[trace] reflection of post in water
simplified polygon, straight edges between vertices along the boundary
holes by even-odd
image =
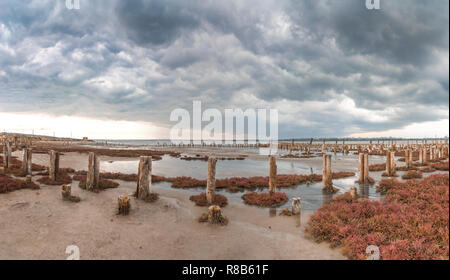
[[[360,191],[359,189],[359,194],[361,198],[369,198],[369,184],[361,184],[359,187]]]
[[[333,196],[333,194],[330,194],[326,192],[322,192],[322,205],[329,204]]]
[[[300,215],[296,215],[295,217],[296,221],[296,227],[301,227],[301,214],[302,216],[301,212]]]
[[[296,220],[296,226],[299,227],[301,226],[301,207],[302,209],[301,202],[301,198],[299,197],[294,197],[292,201],[292,216],[293,214]]]
[[[276,217],[277,215],[277,208],[272,207],[270,208],[269,209],[269,216],[272,217]]]

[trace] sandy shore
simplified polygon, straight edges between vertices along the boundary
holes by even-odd
[[[119,195],[132,193],[135,184],[121,182],[120,188],[105,191],[98,194],[86,192],[78,188],[74,181],[73,193],[81,197],[82,203],[76,204],[62,201],[59,187],[44,187],[39,191],[24,190],[0,195],[0,259],[64,259],[68,256],[65,252],[67,246],[74,245],[79,246],[82,259],[340,259],[344,257],[336,250],[330,249],[327,244],[317,244],[304,237],[303,225],[299,226],[299,220],[291,217],[269,217],[265,211],[241,204],[230,203],[224,210],[224,215],[230,219],[230,223],[224,227],[197,223],[197,218],[207,209],[194,206],[182,191],[168,189],[164,187],[154,186],[154,190],[162,196],[154,205],[132,199],[132,210],[130,216],[116,216],[116,200]],[[308,218],[308,213],[304,213],[301,218],[305,222]]]
[[[274,216],[270,216],[267,210],[249,206],[232,201],[223,211],[231,222],[225,227],[197,223],[197,218],[208,209],[195,206],[189,199],[189,194],[182,190],[171,189],[168,183],[153,184],[153,190],[160,194],[160,200],[152,204],[132,199],[132,210],[129,216],[116,216],[118,195],[131,194],[135,189],[135,183],[119,181],[120,188],[107,190],[97,194],[78,189],[78,181],[73,181],[72,193],[83,199],[79,204],[62,201],[60,186],[43,186],[39,191],[23,190],[0,195],[0,259],[67,259],[66,246],[75,245],[80,248],[81,259],[344,259],[338,250],[330,249],[327,244],[317,244],[304,236],[304,226],[311,213],[303,211],[301,218]],[[85,154],[68,153],[61,157],[61,167],[71,167],[77,169],[84,169],[87,162]],[[35,155],[34,159],[35,163],[46,163],[47,155]],[[36,176],[32,180],[36,180],[40,177]]]

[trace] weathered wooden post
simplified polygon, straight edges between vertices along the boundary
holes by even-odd
[[[409,159],[410,155],[410,151],[411,150],[407,149],[404,151],[405,155],[405,161],[407,168],[410,168],[410,164]]]
[[[327,177],[327,156],[325,153],[323,156],[323,160],[322,177],[322,183],[323,189],[325,189],[327,184],[326,185]]]
[[[295,215],[300,215],[301,213],[301,198],[299,197],[294,197],[292,201],[292,214]]]
[[[349,192],[351,197],[353,198],[351,199],[355,199],[357,196],[357,189],[355,187],[351,187]]]
[[[276,193],[277,181],[277,167],[276,160],[275,156],[270,156],[270,160],[269,158],[270,163],[269,180],[269,193],[272,194]]]
[[[369,183],[369,155],[366,151],[366,153],[364,153],[364,183]]]
[[[386,151],[386,170],[387,176],[391,176],[394,174],[391,174],[392,169],[391,166],[391,153],[390,151]]]
[[[392,177],[393,176],[396,174],[395,154],[395,152],[393,151],[389,152],[391,153],[390,160],[391,160],[390,164],[391,170],[390,172]]]
[[[12,142],[9,142],[8,140],[7,147],[7,158],[8,166],[11,166],[12,164]]]
[[[23,154],[22,169],[26,176],[32,174],[32,150],[27,148],[23,148]]]
[[[148,156],[141,156],[140,158],[138,174],[138,178],[136,196],[138,199],[145,200],[148,198],[151,192],[151,182],[152,162],[152,158]]]
[[[413,150],[409,149],[408,150],[408,159],[407,163],[408,167],[409,168],[413,167]]]
[[[100,162],[99,158],[95,153],[91,152],[89,153],[88,164],[88,170],[86,182],[86,190],[92,191],[98,189],[99,187],[99,180]]]
[[[118,214],[123,215],[128,215],[130,210],[131,206],[130,198],[127,196],[119,196],[118,201]]]
[[[421,150],[422,154],[422,165],[426,165],[427,163],[427,148],[425,147]]]
[[[435,147],[434,152],[434,156],[433,156],[435,161],[439,161],[440,157],[439,154],[439,150],[441,150],[437,147]]]
[[[208,204],[211,205],[215,203],[215,199],[216,193],[215,194],[216,186],[216,178],[215,180],[216,172],[216,167],[217,159],[213,157],[209,157],[208,160],[208,169],[207,186],[206,195]]]
[[[364,155],[365,154],[361,153],[359,155],[359,183],[362,184],[363,184],[365,180],[364,175]]]
[[[423,149],[421,146],[418,151],[419,151],[419,161],[423,166],[424,161],[423,163]]]
[[[327,186],[330,188],[332,188],[332,176],[331,159],[331,155],[327,155]]]
[[[8,145],[6,139],[5,139],[3,143],[3,165],[5,169],[9,168],[9,160]]]
[[[323,175],[322,179],[323,189],[330,193],[333,192],[332,178],[331,161],[331,155],[324,155],[323,160],[324,160],[323,167]]]
[[[49,172],[49,176],[51,180],[56,181],[59,170],[59,153],[53,150],[51,150],[50,153]]]

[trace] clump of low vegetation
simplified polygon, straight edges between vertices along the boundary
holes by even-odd
[[[237,177],[221,179],[216,179],[216,188],[221,189],[226,189],[232,192],[236,192],[246,190],[264,189],[269,187],[269,177],[256,176],[247,178]],[[303,184],[310,184],[316,182],[320,182],[322,179],[322,175],[314,174],[309,175],[277,175],[277,188],[288,188]],[[206,180],[200,180],[189,177],[177,177],[175,178],[164,178],[164,180],[172,182],[172,187],[177,188],[205,188],[207,183]],[[333,173],[333,178],[336,179],[356,176],[354,172],[339,172],[337,173]]]
[[[98,190],[105,190],[107,189],[118,188],[120,184],[116,182],[109,180],[100,178],[99,181],[98,186]],[[84,189],[86,189],[86,179],[82,179],[79,183],[79,188]]]
[[[207,198],[205,193],[202,193],[198,195],[192,195],[189,199],[194,202],[197,206],[203,207],[206,206],[210,206],[210,204],[208,204]],[[222,208],[228,205],[228,200],[225,196],[218,194],[215,195],[215,200],[213,204],[222,207]]]
[[[384,179],[380,180],[376,189],[378,192],[383,193],[387,193],[387,191],[391,189],[396,185],[401,184],[399,183],[401,182],[396,179],[391,178],[387,179]]]
[[[386,170],[386,164],[384,163],[380,163],[382,164],[377,164],[369,165],[369,171],[373,171],[374,172],[378,171],[382,171]]]
[[[380,247],[380,258],[387,260],[402,260],[449,259],[449,174],[434,174],[422,180],[414,180],[403,182],[393,182],[388,189],[384,202],[363,199],[353,200],[341,199],[340,196],[323,206],[312,215],[306,229],[307,233],[318,242],[327,241],[333,247],[340,247],[344,255],[352,259],[367,259],[366,249],[370,244]]]
[[[151,203],[156,202],[159,198],[159,194],[154,192],[152,192],[147,195],[147,197],[143,200],[146,202]]]
[[[100,177],[104,179],[117,180],[119,180],[131,182],[137,182],[138,178],[137,174],[132,174],[114,173],[100,173]]]
[[[180,157],[181,160],[190,161],[208,161],[209,157],[207,156],[196,155],[196,156],[192,157],[194,156],[184,156]]]
[[[285,208],[281,210],[279,214],[281,216],[292,216],[294,215],[291,209],[287,208]]]
[[[33,148],[33,153],[47,153],[52,150],[62,153],[63,152],[71,152],[86,153],[93,152],[99,155],[114,157],[130,157],[151,156],[153,161],[161,160],[163,155],[169,155],[175,157],[179,157],[180,153],[175,152],[163,151],[148,150],[128,149],[117,149],[97,148],[91,147],[71,146],[51,145],[53,146],[45,145],[41,145],[41,146]]]
[[[23,180],[15,178],[12,178],[8,176],[4,175],[0,175],[0,194],[3,193],[7,193],[15,191],[22,189],[29,189],[33,190],[40,189],[38,185],[33,182],[27,182]]]
[[[397,166],[396,169],[396,171],[417,171],[418,169],[419,168],[413,167],[401,166]]]
[[[413,179],[419,179],[423,177],[422,173],[419,171],[413,170],[411,170],[409,171],[402,176],[402,179],[406,180]]]
[[[430,167],[426,167],[419,170],[423,173],[432,173],[438,171],[435,169]]]
[[[53,180],[49,177],[43,177],[37,180],[39,183],[52,186],[68,184],[72,183],[72,179],[70,175],[69,177],[69,174],[62,172],[58,172],[57,177],[56,175],[56,180]]]
[[[444,162],[432,163],[431,166],[433,168],[440,171],[449,171],[449,161]]]
[[[390,175],[386,172],[383,172],[382,175],[382,177],[399,177],[399,175],[395,172],[394,174]]]
[[[246,204],[262,207],[275,207],[280,206],[286,203],[289,199],[287,195],[285,193],[281,192],[274,193],[272,194],[268,193],[264,193],[250,192],[252,193],[247,193],[243,195],[242,194],[242,198]]]
[[[353,172],[335,172],[333,173],[332,174],[332,179],[339,179],[343,178],[354,177],[355,175],[355,173]]]

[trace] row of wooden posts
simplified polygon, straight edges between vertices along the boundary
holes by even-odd
[[[337,140],[334,144],[327,143],[324,139],[321,144],[315,143],[311,140],[310,142],[296,142],[293,140],[290,142],[278,142],[278,147],[280,150],[303,151],[307,152],[313,150],[325,152],[328,151],[333,151],[335,152],[340,151],[347,153],[351,150],[358,150],[364,147],[368,150],[371,151],[375,149],[381,150],[388,149],[403,149],[406,147],[418,147],[421,145],[429,145],[428,140],[422,140],[420,144],[418,139],[412,144],[408,140],[406,144],[398,144],[397,141],[383,141],[378,140],[376,144],[369,140],[369,144],[346,144],[346,140],[343,140],[340,145]],[[162,143],[158,142],[155,146],[162,147],[191,147],[193,148],[198,147],[247,148],[255,148],[266,147],[270,144],[266,143],[211,143],[201,141],[190,141],[190,143],[184,144]],[[430,143],[436,146],[448,144],[448,140],[435,140]]]
[[[139,163],[137,188],[136,189],[136,198],[143,200],[147,199],[151,192],[152,158],[148,156],[141,156]],[[86,189],[92,191],[99,188],[100,160],[96,154],[91,152],[88,158],[88,169],[86,183]],[[216,167],[217,159],[213,157],[209,157],[208,162],[208,172],[206,194],[208,204],[214,205],[216,194]],[[438,159],[443,156],[448,156],[448,145],[442,145],[439,150],[435,146],[425,147],[419,146],[419,161],[426,164],[429,160]],[[333,192],[331,160],[331,155],[323,154],[323,166],[322,183],[324,191]],[[369,152],[359,153],[359,183],[364,184],[369,183]],[[277,165],[275,156],[270,156],[269,161],[269,193],[273,194],[277,192]],[[57,179],[59,168],[60,154],[55,151],[49,151],[50,158],[48,170],[50,179],[55,180]],[[24,172],[30,176],[32,173],[32,149],[27,148],[23,148],[23,156],[22,167]],[[394,176],[396,171],[395,156],[395,151],[386,151],[386,172],[388,176]],[[11,142],[4,141],[3,146],[4,167],[7,168],[11,163]],[[123,213],[128,213],[130,206],[130,201],[128,196],[121,196],[119,199],[119,208],[124,207]],[[407,147],[405,150],[405,159],[407,166],[412,167],[414,148]],[[300,198],[293,198],[292,211],[295,213],[299,213]],[[71,189],[63,186],[63,195],[70,195],[70,190]]]
[[[149,195],[151,183],[148,183],[151,178],[151,157],[141,157],[139,165],[137,196],[142,199]],[[98,156],[90,152],[88,162],[88,169],[86,185],[87,190],[93,190],[98,188],[99,178],[100,162]],[[215,176],[217,159],[210,157],[208,163],[207,196],[209,204],[212,204],[215,196]],[[443,156],[448,156],[448,146],[438,150],[431,147],[428,149],[423,147],[419,151],[419,161],[425,165],[428,161],[438,159]],[[332,189],[331,155],[325,154],[323,156],[323,175],[322,173],[323,189]],[[369,153],[359,153],[359,183],[368,183],[369,179]],[[59,162],[60,156],[58,152],[54,151],[50,151],[50,161],[48,170],[50,179],[56,180],[59,168]],[[276,181],[277,173],[276,158],[272,155],[269,160],[270,164],[269,185],[269,193],[276,193]],[[32,150],[27,148],[23,148],[23,154],[22,167],[24,172],[28,175],[32,175]],[[386,172],[388,176],[394,176],[396,171],[395,156],[395,151],[386,151]],[[3,149],[4,167],[7,168],[11,165],[11,142],[4,142]],[[405,151],[405,160],[407,167],[412,167],[414,149],[407,148]]]
[[[448,157],[448,140],[442,141],[433,141],[429,143],[425,140],[420,145],[418,141],[414,144],[406,143],[408,144],[397,144],[396,142],[392,142],[389,144],[380,143],[376,144],[346,144],[344,140],[341,145],[337,143],[328,145],[325,141],[321,144],[301,143],[290,142],[292,143],[282,142],[277,145],[280,150],[287,150],[291,153],[294,151],[305,151],[308,155],[312,151],[320,151],[323,153],[330,152],[347,154],[351,151],[357,151],[358,155],[360,153],[378,151],[383,153],[387,150],[394,151],[398,151],[410,149],[410,150],[417,151],[421,149],[427,148],[436,152],[440,152],[443,156],[445,153]]]
[[[31,175],[32,171],[32,153],[31,149],[25,148],[23,148],[22,170],[26,175]],[[6,140],[3,144],[3,159],[4,163],[3,164],[5,169],[9,168],[12,164],[12,147],[11,142],[6,142]]]

